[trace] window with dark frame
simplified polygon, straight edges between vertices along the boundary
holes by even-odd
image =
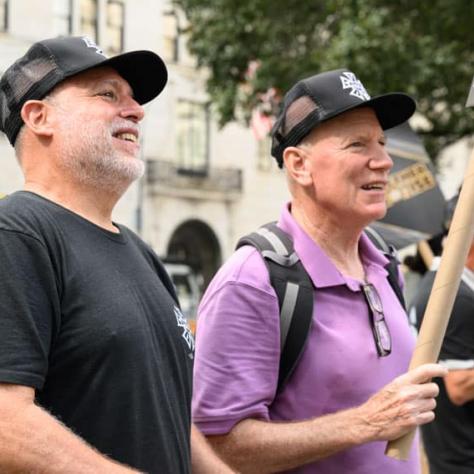
[[[7,0],[0,0],[0,32],[6,32],[8,29],[8,13],[9,1]]]
[[[55,0],[53,8],[53,25],[54,31],[56,36],[63,35],[68,35],[72,34],[72,4],[73,0]]]
[[[106,40],[107,44],[107,52],[111,54],[116,54],[121,53],[124,49],[124,28],[125,8],[123,0],[107,0],[107,13],[106,11],[107,24]]]
[[[201,174],[205,174],[208,170],[209,162],[209,104],[190,101],[188,100],[179,100],[177,104],[177,165],[182,170]]]
[[[89,37],[97,43],[99,41],[98,34],[98,9],[97,0],[80,0],[80,30],[81,34]]]
[[[179,16],[175,8],[170,6],[163,12],[163,32],[164,48],[165,60],[177,63],[180,59],[180,25]]]
[[[257,141],[257,145],[256,149],[257,153],[257,168],[259,171],[266,172],[273,170],[275,162],[274,158],[270,155],[271,143],[271,139],[269,135]]]

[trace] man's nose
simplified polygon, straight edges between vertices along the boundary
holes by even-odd
[[[120,113],[120,117],[132,120],[137,123],[143,119],[145,114],[144,109],[133,97],[129,97],[126,99],[124,99],[124,103],[122,105],[122,109]]]
[[[372,169],[382,169],[391,170],[393,166],[393,161],[391,157],[384,146],[380,145],[381,146],[377,149],[369,163],[369,167]]]

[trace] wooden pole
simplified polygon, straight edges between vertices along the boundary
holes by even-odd
[[[459,287],[461,276],[473,237],[474,231],[474,150],[473,150],[449,231],[447,239],[442,255],[439,269],[436,275],[419,334],[416,347],[409,368],[412,369],[422,364],[437,362],[441,346],[457,292]],[[404,460],[408,459],[415,429],[400,438],[387,444],[386,455],[393,458]]]

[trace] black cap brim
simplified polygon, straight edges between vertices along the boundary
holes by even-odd
[[[150,101],[160,94],[167,82],[168,76],[167,70],[165,65],[161,58],[153,52],[144,50],[142,51],[135,51],[126,53],[107,59],[100,63],[91,67],[99,67],[108,66],[114,68],[129,84],[133,91],[135,100],[140,104],[144,104]]]
[[[416,103],[410,96],[402,93],[391,93],[378,96],[373,98],[365,102],[360,106],[367,106],[372,108],[375,112],[382,128],[384,130],[394,127],[403,123],[409,119],[412,116],[416,109]]]

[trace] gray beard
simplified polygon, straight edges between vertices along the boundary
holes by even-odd
[[[106,190],[116,194],[122,194],[132,182],[143,176],[145,169],[145,163],[137,157],[133,157],[121,152],[114,148],[111,130],[100,121],[89,121],[79,124],[81,128],[77,129],[78,122],[77,117],[73,120],[64,117],[61,131],[64,142],[61,158],[63,165],[78,182],[87,186]]]

